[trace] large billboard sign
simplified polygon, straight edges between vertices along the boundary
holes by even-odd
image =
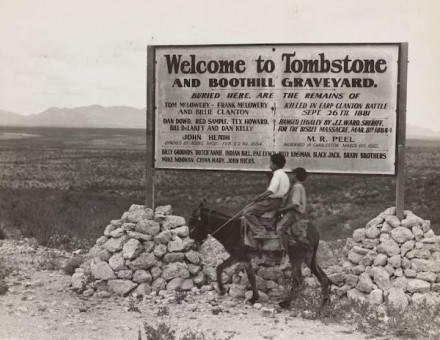
[[[154,167],[164,169],[189,169],[267,171],[270,153],[282,152],[287,160],[286,169],[301,166],[314,173],[396,174],[396,147],[399,62],[400,44],[391,44],[327,44],[172,46],[153,46],[154,66],[154,85],[149,87],[154,104]]]

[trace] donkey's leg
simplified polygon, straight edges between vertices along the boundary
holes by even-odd
[[[224,269],[230,266],[236,262],[238,261],[233,257],[231,256],[228,258],[223,262],[219,265],[217,266],[216,271],[217,280],[219,292],[220,295],[224,295],[225,293],[225,291],[221,276],[222,273]]]
[[[295,297],[297,293],[299,287],[302,285],[303,281],[301,266],[304,259],[304,252],[300,246],[295,245],[293,246],[289,246],[288,252],[290,260],[292,272],[292,284],[291,289],[289,293],[289,296],[279,303],[279,306],[283,308],[287,308]]]
[[[252,288],[253,294],[249,302],[253,304],[255,302],[259,299],[258,287],[257,287],[255,274],[254,273],[251,262],[252,261],[248,260],[243,262],[248,278]]]
[[[323,304],[329,303],[330,299],[329,297],[330,293],[330,288],[329,281],[328,277],[321,267],[317,264],[316,257],[316,251],[310,251],[307,255],[306,261],[305,262],[309,268],[310,268],[312,273],[316,276],[321,285],[321,287],[323,298]]]

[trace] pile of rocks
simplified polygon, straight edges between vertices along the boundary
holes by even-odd
[[[408,211],[404,211],[404,219],[399,220],[395,214],[396,208],[389,208],[367,223],[366,228],[356,229],[353,233],[353,237],[348,239],[343,252],[345,259],[342,264],[342,272],[330,274],[331,281],[339,287],[335,290],[338,295],[342,296],[346,294],[350,298],[363,301],[368,301],[373,304],[379,305],[383,303],[388,303],[396,307],[404,309],[411,303],[417,304],[422,302],[435,303],[440,303],[440,236],[436,236],[430,226],[430,221],[421,218]]]
[[[189,238],[189,230],[183,217],[173,215],[171,206],[161,206],[153,210],[141,205],[132,205],[129,210],[118,220],[112,220],[109,225],[105,228],[104,235],[97,240],[95,245],[88,253],[89,260],[76,270],[71,279],[72,288],[86,296],[94,295],[104,297],[112,294],[125,295],[132,293],[145,296],[151,293],[167,290],[172,291],[188,291],[205,283],[205,275],[203,271],[200,254],[193,248],[194,241]]]

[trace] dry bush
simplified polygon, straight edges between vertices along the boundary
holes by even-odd
[[[84,262],[85,261],[84,257],[80,256],[75,256],[66,263],[63,268],[62,267],[64,273],[67,275],[72,275],[74,274],[76,269],[80,267]]]

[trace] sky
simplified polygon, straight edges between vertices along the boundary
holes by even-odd
[[[154,44],[209,44],[383,42],[409,42],[407,123],[440,132],[440,23],[440,1],[436,0],[319,0],[267,0],[224,0],[220,1],[196,0],[173,1],[165,0],[75,0],[0,0],[0,109],[27,115],[41,112],[50,107],[73,107],[97,104],[105,106],[132,106],[140,109],[146,106],[146,46]]]

